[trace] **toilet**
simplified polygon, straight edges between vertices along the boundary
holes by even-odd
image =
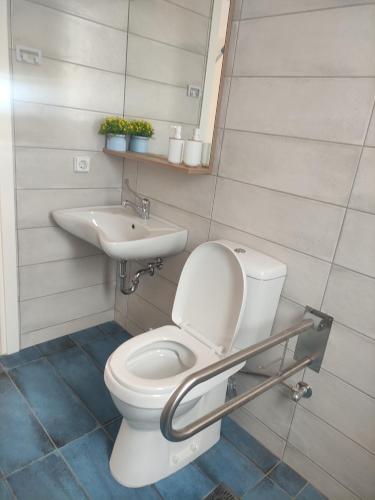
[[[245,348],[262,340],[270,334],[286,273],[286,266],[278,261],[257,251],[229,241],[220,240],[203,243],[193,251],[185,263],[178,285],[172,312],[173,325],[166,325],[137,336],[118,347],[108,359],[104,372],[105,381],[114,402],[123,418],[110,460],[111,473],[118,482],[127,487],[141,487],[155,482],[175,472],[194,460],[217,442],[220,437],[220,421],[185,441],[171,442],[164,438],[160,430],[160,417],[164,406],[175,389],[192,373],[215,362],[232,353]],[[213,410],[225,402],[228,378],[244,365],[239,365],[195,387],[182,401],[174,419],[174,427],[178,429]]]

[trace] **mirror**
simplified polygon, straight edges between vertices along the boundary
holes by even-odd
[[[124,109],[126,117],[130,119],[146,119],[152,123],[155,133],[149,145],[149,153],[167,156],[172,125],[182,125],[182,139],[192,139],[195,128],[199,128],[203,144],[202,165],[209,165],[211,145],[214,139],[214,127],[223,65],[224,49],[229,21],[230,0],[129,0],[125,100]]]

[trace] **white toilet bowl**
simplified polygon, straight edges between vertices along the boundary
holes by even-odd
[[[246,259],[242,253],[235,251],[236,245],[230,242],[221,241],[205,243],[192,252],[181,275],[172,312],[172,318],[175,324],[162,327],[135,337],[120,346],[108,359],[105,370],[105,382],[123,419],[110,460],[111,471],[116,480],[127,487],[140,487],[157,481],[171,474],[189,463],[216,443],[220,436],[220,421],[196,435],[182,442],[171,442],[165,439],[160,430],[160,418],[162,410],[172,393],[188,375],[217,361],[234,350],[244,347],[240,335],[238,347],[234,342],[241,330],[240,325],[245,308],[248,288],[246,267]],[[228,378],[240,369],[240,365],[215,377],[196,387],[185,397],[174,419],[174,428],[182,427],[224,403]],[[276,291],[271,291],[277,300],[272,313],[273,319],[285,274],[285,266],[259,253],[247,249],[252,258],[262,256],[262,266],[273,270],[265,281],[262,277],[258,282],[275,281]],[[268,336],[272,322],[266,321],[263,312],[261,324],[255,322],[252,326],[254,337],[261,331]],[[270,299],[271,286],[259,290],[253,287],[255,305],[259,308],[263,304],[258,300],[262,293]]]

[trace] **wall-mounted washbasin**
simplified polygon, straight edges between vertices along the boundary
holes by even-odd
[[[188,231],[158,217],[152,216],[147,220],[141,219],[130,207],[116,206],[93,207],[70,209],[62,209],[53,212],[53,216],[57,224],[67,231],[101,249],[112,258],[119,260],[127,260],[163,257],[179,253],[186,247]]]

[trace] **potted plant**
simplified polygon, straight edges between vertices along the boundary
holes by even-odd
[[[154,135],[154,130],[150,122],[143,120],[132,120],[129,125],[129,129],[131,137],[130,146],[130,150],[134,152],[141,153],[148,153],[149,139]]]
[[[110,150],[123,152],[127,151],[130,138],[129,135],[129,128],[130,122],[123,117],[109,117],[104,120],[101,125],[99,131],[100,134],[106,135],[106,148]]]

